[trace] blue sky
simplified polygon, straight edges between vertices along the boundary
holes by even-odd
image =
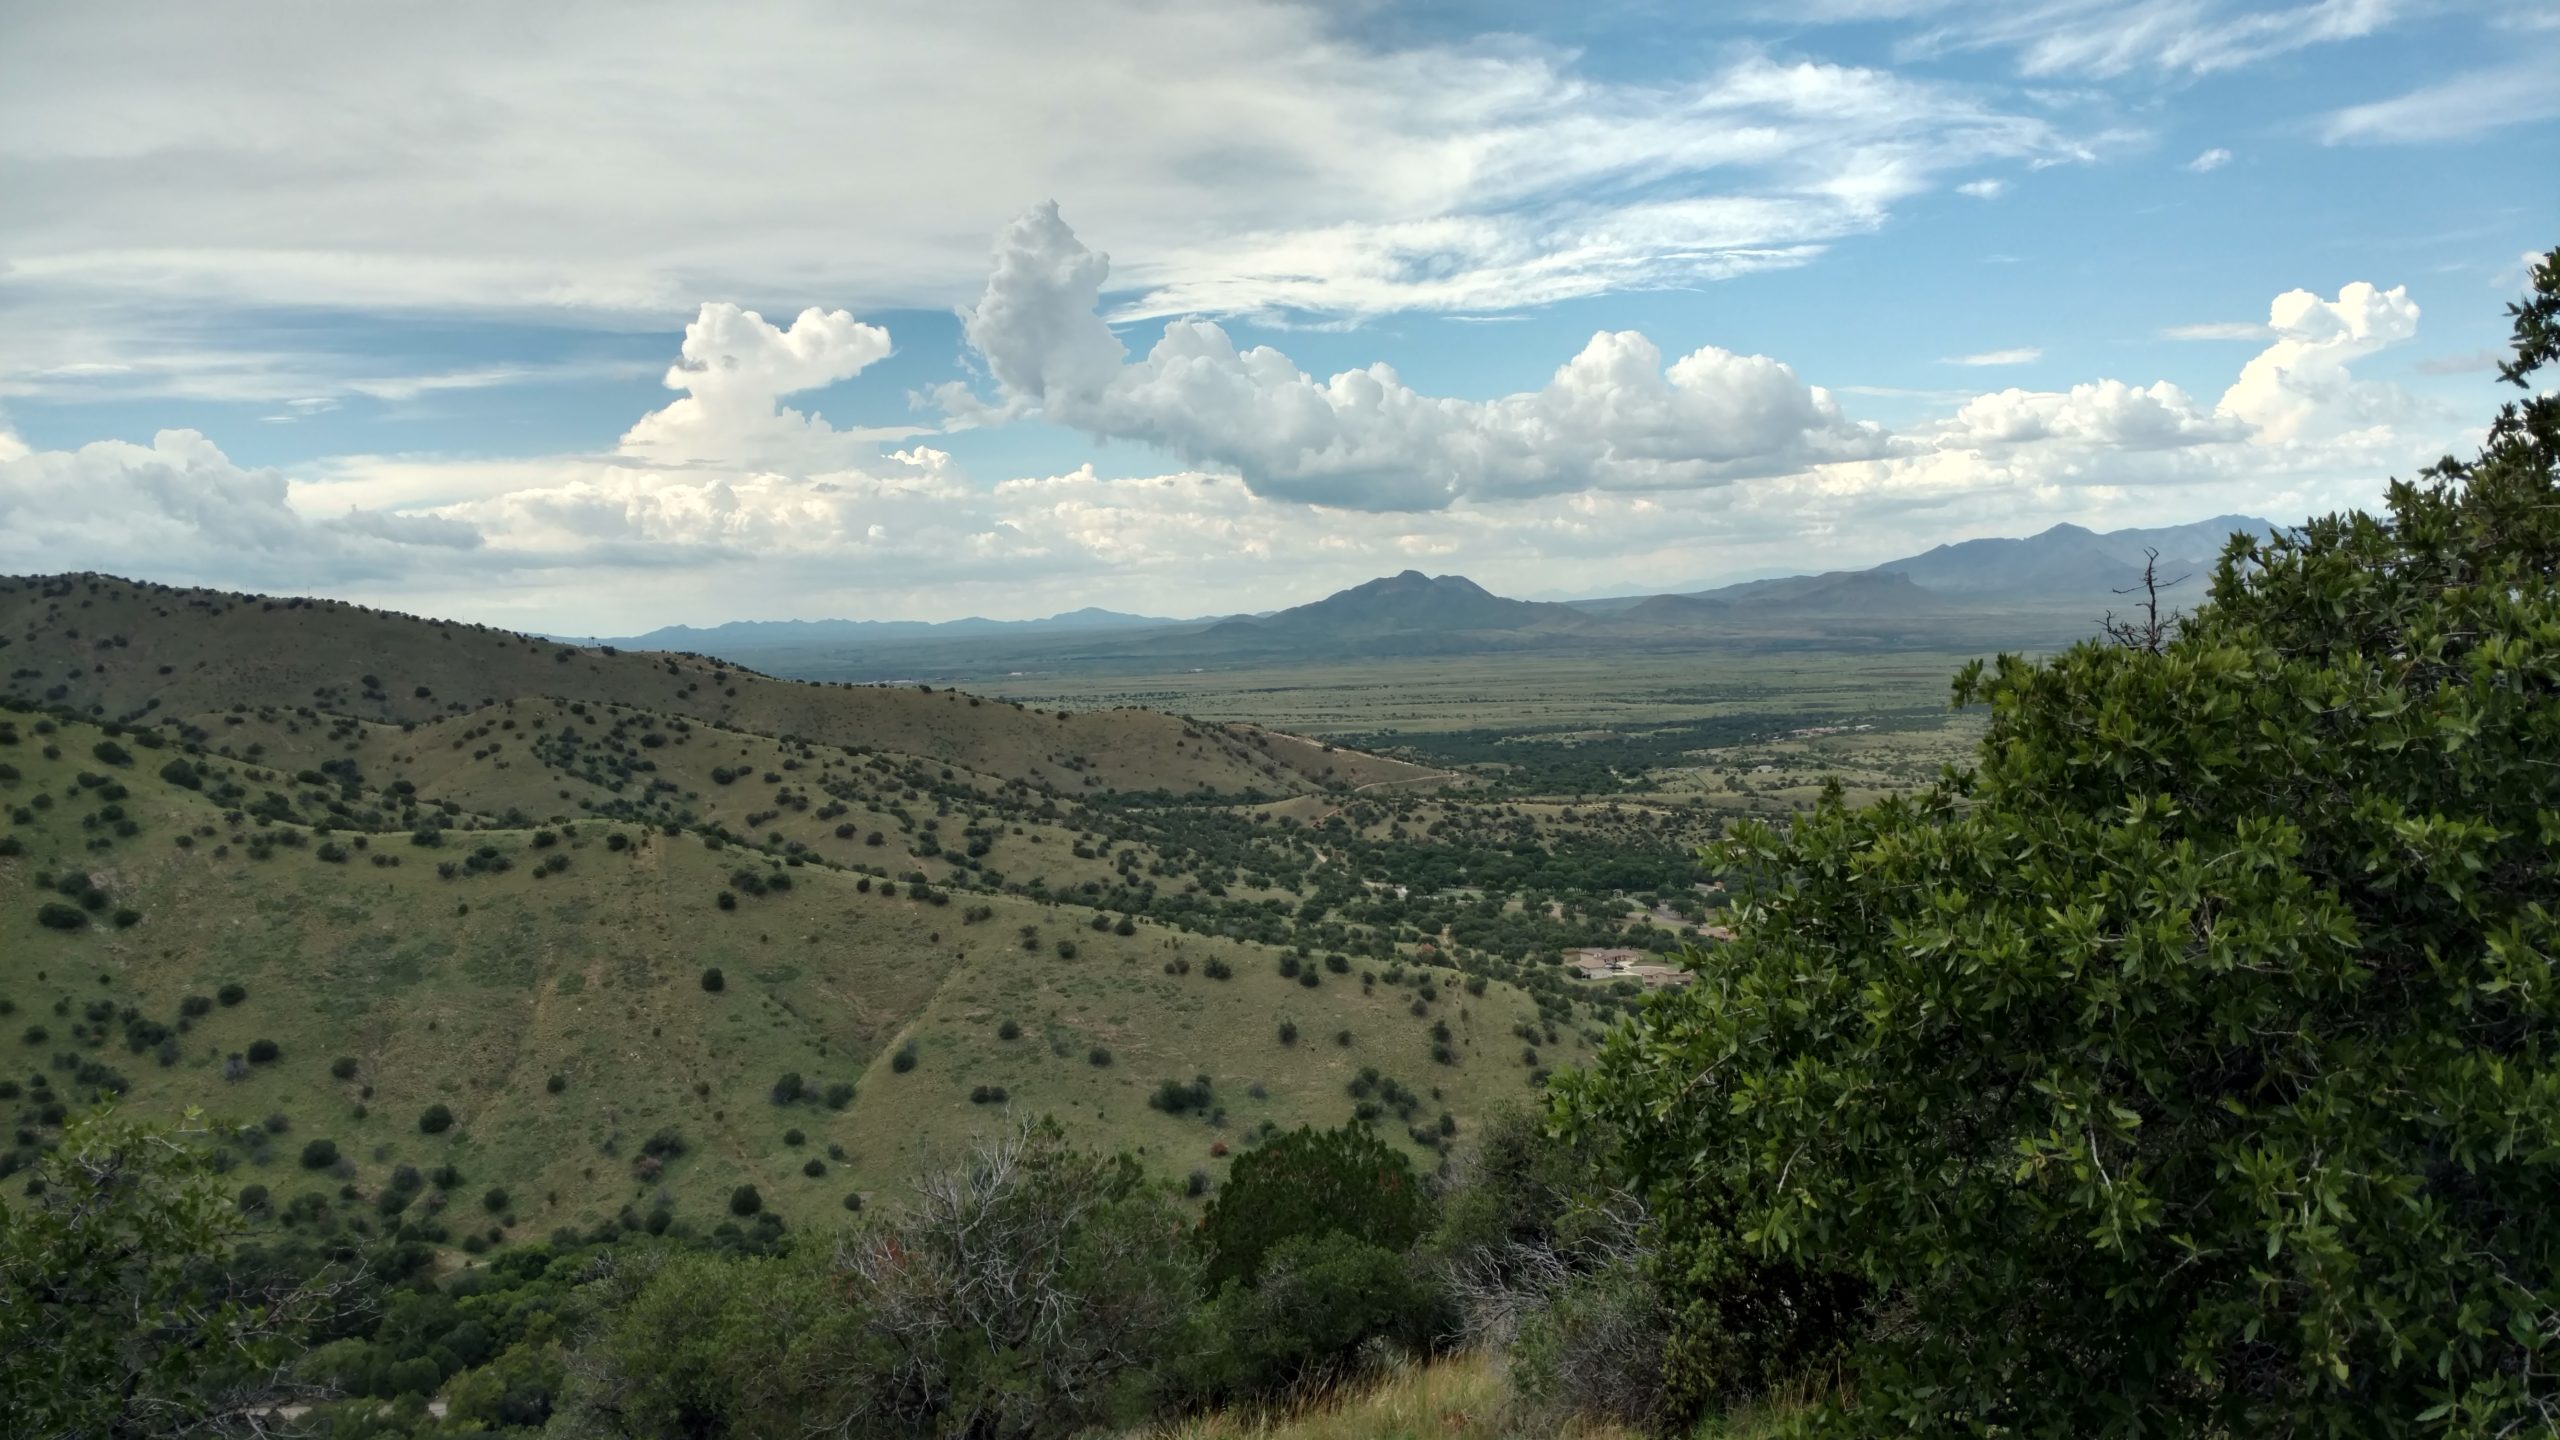
[[[2369,504],[2385,478],[2463,444],[2499,398],[2488,367],[2527,255],[2560,229],[2560,10],[2379,0],[2258,7],[2194,0],[1992,6],[1856,0],[1753,6],[986,4],[933,7],[456,6],[417,18],[365,7],[17,8],[0,28],[0,570],[84,569],[352,598],[554,631],[611,633],[740,617],[1032,615],[1088,604],[1185,614],[1284,605],[1408,564],[1527,594],[1600,594],[1877,561],[1956,537]]]

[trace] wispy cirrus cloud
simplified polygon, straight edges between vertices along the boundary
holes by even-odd
[[[2406,144],[2459,140],[2560,115],[2560,46],[2536,45],[2537,53],[2517,63],[2475,71],[2380,100],[2332,111],[2318,128],[2326,144]]]
[[[1792,266],[1881,225],[1899,202],[1988,162],[2073,160],[2091,149],[2045,114],[1985,92],[1874,69],[1733,52],[1672,83],[1594,79],[1566,51],[1514,36],[1391,47],[1349,37],[1318,7],[1259,0],[1175,9],[1127,0],[1072,7],[992,0],[963,25],[934,10],[735,7],[705,27],[698,7],[666,0],[353,13],[254,0],[221,13],[98,5],[34,10],[13,20],[0,68],[0,188],[7,291],[131,305],[608,317],[683,314],[705,293],[766,305],[818,294],[863,309],[946,306],[969,293],[979,238],[1024,194],[1065,194],[1122,239],[1118,273],[1141,311],[1364,316],[1400,310],[1496,308]]]
[[[2180,341],[2263,341],[2273,334],[2263,322],[2197,322],[2164,327],[2158,332],[2161,338]]]
[[[1841,0],[1814,13],[1885,14],[1922,21],[1926,28],[1903,44],[1904,53],[1919,55],[1989,49],[2012,51],[2020,72],[2028,76],[2112,78],[2138,72],[2196,76],[2231,71],[2281,55],[2376,34],[2398,24],[2421,7],[2404,0],[2322,0],[2270,9],[2224,0],[2038,0],[2020,5],[1986,6]]]
[[[1944,358],[1940,363],[1968,367],[1999,367],[2032,363],[2040,359],[2043,353],[2040,347],[2013,347]]]

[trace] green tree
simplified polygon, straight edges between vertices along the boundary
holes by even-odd
[[[1338,1233],[1396,1252],[1410,1248],[1432,1222],[1431,1202],[1405,1156],[1359,1125],[1319,1132],[1304,1126],[1236,1159],[1227,1182],[1207,1207],[1200,1224],[1208,1282],[1214,1287],[1233,1281],[1250,1284],[1261,1275],[1269,1253],[1290,1238]]]
[[[1715,857],[1746,891],[1740,942],[1694,957],[1696,984],[1651,1003],[1587,1075],[1562,1082],[1562,1117],[1611,1135],[1662,1221],[1678,1324],[1671,1367],[1693,1401],[1759,1382],[1780,1331],[1799,1360],[1845,1353],[1850,1376],[1821,1421],[1864,1434],[2549,1434],[2560,1414],[2560,1073],[2554,1069],[2560,826],[2560,403],[2545,395],[2506,408],[2478,456],[2390,486],[2384,514],[2329,516],[2268,541],[2234,538],[2203,608],[2185,624],[1965,671],[1955,695],[1991,711],[1976,767],[1922,796],[1855,812],[1831,801],[1779,829],[1745,826]],[[2513,383],[2555,359],[2560,259],[2543,259],[2517,318]]]
[[[198,1433],[287,1394],[280,1367],[300,1350],[300,1337],[337,1299],[332,1273],[251,1292],[224,1278],[223,1267],[243,1220],[231,1197],[190,1143],[196,1131],[148,1129],[101,1111],[70,1124],[25,1194],[0,1202],[0,1395],[7,1396],[9,1434],[36,1437],[148,1437]]]

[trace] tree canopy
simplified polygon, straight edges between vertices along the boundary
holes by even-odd
[[[2503,409],[2478,455],[2390,485],[2383,513],[2331,515],[2265,541],[2234,537],[2201,610],[2154,643],[2086,643],[2040,663],[2008,656],[1960,675],[1955,699],[1991,712],[1975,767],[1918,796],[1856,811],[1830,802],[1784,829],[1743,826],[1715,858],[1747,888],[1739,942],[1696,958],[1697,983],[1658,1000],[1558,1097],[1563,1120],[1609,1133],[1663,1220],[1676,1378],[1699,1404],[1808,1364],[1842,1363],[1846,1382],[1810,1423],[1854,1434],[2547,1434],[2560,1412],[2560,1072],[2553,1067],[2560,830],[2560,401],[2538,394]],[[2511,383],[2525,385],[2560,349],[2560,259],[2544,257],[2516,317]]]

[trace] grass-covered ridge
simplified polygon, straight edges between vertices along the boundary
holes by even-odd
[[[1064,719],[962,695],[794,687],[730,672],[710,678],[870,710],[987,719],[975,748],[1093,723],[1116,738],[1006,776],[864,742],[831,744],[599,700],[531,696],[406,721],[276,701],[75,720],[68,695],[0,721],[0,1039],[21,1130],[0,1163],[25,1165],[69,1112],[108,1092],[146,1116],[201,1105],[223,1133],[216,1157],[284,1217],[427,1215],[450,1243],[494,1243],[614,1216],[718,1224],[742,1184],[776,1217],[806,1222],[899,1187],[1014,1111],[1054,1115],[1083,1137],[1205,1191],[1264,1128],[1367,1117],[1426,1163],[1490,1105],[1589,1045],[1590,1020],[1499,980],[1415,963],[1371,927],[1323,922],[1350,954],[1242,939],[1298,922],[1317,845],[1243,801],[1205,850],[1196,802],[1148,831],[1149,804],[1198,770],[1323,792],[1270,756],[1295,754],[1340,774],[1408,773],[1346,752],[1138,712]],[[86,582],[17,588],[20,601],[53,589],[36,644],[87,639],[85,620],[150,592]],[[226,607],[151,606],[158,627],[311,616],[379,628],[363,611],[236,600]],[[1087,777],[1142,774],[1131,729],[1162,734],[1142,794],[1118,800]],[[161,629],[137,624],[99,650],[147,676]],[[665,658],[590,655],[591,675],[665,672]],[[398,1194],[402,1167],[460,1179]],[[192,708],[213,695],[173,675],[166,694]],[[384,675],[356,682],[395,711]],[[543,651],[544,681],[575,668]]]

